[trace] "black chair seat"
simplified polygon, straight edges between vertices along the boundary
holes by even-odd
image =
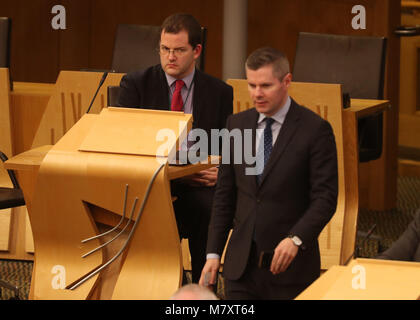
[[[16,207],[25,205],[25,202],[23,198],[22,190],[18,189],[10,188],[0,187],[0,209],[2,209]]]

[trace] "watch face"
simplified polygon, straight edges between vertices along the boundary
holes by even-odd
[[[301,238],[300,240],[297,236],[293,236],[292,238],[292,242],[293,241],[295,245],[300,246],[302,243]]]

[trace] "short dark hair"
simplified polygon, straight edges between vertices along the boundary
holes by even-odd
[[[162,32],[176,34],[183,30],[184,30],[188,33],[189,43],[193,48],[202,43],[201,34],[201,26],[199,23],[192,15],[184,13],[178,13],[170,16],[165,19],[161,26],[160,33]]]
[[[276,49],[269,47],[264,47],[258,49],[251,53],[247,59],[245,64],[248,69],[253,70],[257,70],[261,68],[268,65],[273,65],[273,72],[276,77],[280,80],[288,73],[290,72],[289,62],[286,55],[282,52]]]

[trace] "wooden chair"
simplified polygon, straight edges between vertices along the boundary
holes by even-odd
[[[321,253],[321,269],[327,269],[333,265],[343,264],[352,255],[355,244],[358,209],[358,166],[356,120],[353,114],[342,109],[342,102],[341,85],[292,82],[289,91],[290,96],[298,103],[310,109],[329,121],[332,126],[335,136],[337,146],[339,179],[339,191],[337,209],[332,219],[320,234],[319,241]],[[242,79],[230,79],[226,81],[234,88],[234,113],[243,111],[253,107],[247,88],[247,81]]]

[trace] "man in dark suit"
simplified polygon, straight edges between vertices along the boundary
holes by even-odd
[[[420,208],[416,213],[412,222],[408,226],[404,233],[400,237],[391,247],[377,257],[379,259],[399,260],[406,261],[413,261],[420,262]]]
[[[243,133],[248,129],[255,133],[250,141],[243,141],[243,150],[247,144],[252,144],[252,151],[263,158],[263,172],[254,176],[246,172],[252,166],[233,160],[242,155],[230,144],[230,164],[222,159],[213,206],[207,246],[207,259],[199,284],[213,284],[220,265],[220,260],[230,228],[233,230],[226,253],[223,269],[227,299],[292,299],[320,275],[320,256],[317,238],[336,210],[338,187],[337,158],[334,135],[330,124],[311,111],[299,105],[288,96],[288,88],[292,80],[287,59],[283,53],[271,48],[263,48],[255,51],[247,58],[246,67],[248,87],[255,108],[230,116],[227,123],[227,130],[238,129]],[[266,269],[257,266],[262,252],[273,252],[273,258]]]
[[[161,64],[139,71],[129,73],[123,77],[120,84],[121,90],[119,101],[119,106],[126,107],[178,111],[193,114],[193,129],[203,129],[211,138],[211,129],[221,129],[225,127],[227,117],[232,113],[233,105],[233,89],[223,82],[204,73],[195,68],[196,62],[201,53],[201,25],[189,14],[175,14],[165,19],[161,27],[161,37],[159,47]],[[188,238],[192,262],[192,276],[193,282],[198,282],[202,268],[206,260],[205,253],[208,226],[216,181],[219,168],[211,168],[172,183],[172,192],[177,198],[174,204],[176,218],[181,237]],[[185,151],[194,142],[185,142],[182,147]],[[209,137],[209,154],[211,150],[211,142]]]

